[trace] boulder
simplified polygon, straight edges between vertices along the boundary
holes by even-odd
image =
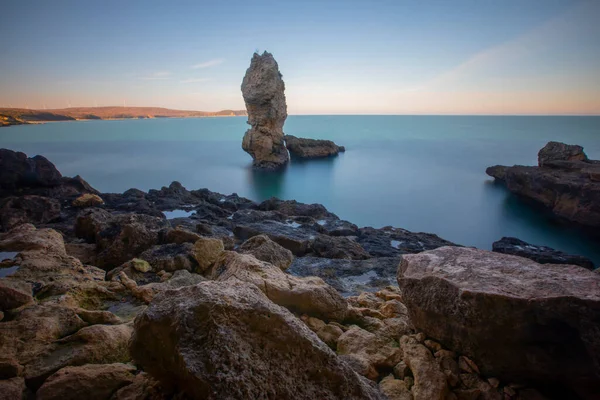
[[[600,320],[600,275],[577,266],[569,265],[540,264],[525,258],[469,248],[443,247],[419,254],[403,256],[398,273],[398,283],[402,292],[403,301],[416,328],[450,348],[470,357],[475,361],[483,374],[511,381],[563,387],[587,398],[600,390],[600,343],[596,322]]]
[[[83,398],[93,400],[103,400],[110,399],[113,393],[125,386],[133,383],[136,369],[132,366],[126,364],[117,363],[113,364],[88,364],[80,366],[62,368],[48,378],[36,393],[36,400],[78,400]]]
[[[257,235],[244,242],[240,247],[240,251],[243,253],[250,254],[262,261],[265,261],[278,267],[282,270],[285,270],[289,267],[293,260],[293,255],[291,251],[286,249],[278,244],[269,239],[266,235]]]
[[[274,304],[254,285],[237,281],[225,282],[208,281],[174,291],[167,291],[157,295],[147,310],[136,319],[130,350],[136,363],[167,387],[173,387],[192,399],[250,398],[341,399],[380,399],[381,395],[358,376],[343,362],[300,321],[285,309]]]
[[[17,400],[26,399],[27,395],[25,383],[24,379],[20,377],[15,377],[10,379],[4,380],[0,380],[0,400]]]
[[[224,250],[223,241],[219,239],[202,237],[195,242],[193,246],[193,255],[198,264],[198,272],[202,273],[208,270],[219,258]]]
[[[291,135],[284,135],[286,146],[292,157],[303,158],[319,158],[337,155],[340,152],[344,152],[345,148],[342,146],[337,146],[333,141],[327,140],[319,140],[303,138],[298,138]]]
[[[146,261],[150,265],[152,270],[156,272],[163,270],[167,272],[173,272],[179,270],[183,270],[194,271],[198,265],[196,258],[197,250],[192,243],[173,244],[156,245],[146,250],[139,255],[139,259]],[[142,266],[139,262],[134,264],[134,268],[140,272],[148,272],[146,265]]]
[[[281,167],[289,161],[289,155],[284,143],[283,126],[287,117],[287,109],[285,95],[285,86],[277,63],[271,54],[265,51],[262,55],[255,53],[247,70],[242,83],[241,88],[248,115],[248,124],[252,127],[245,133],[241,147],[253,157],[253,167],[264,169],[276,169]]]
[[[285,273],[279,268],[271,264],[261,261],[250,255],[229,251],[225,251],[213,267],[209,277],[220,281],[239,280],[255,284],[271,301],[292,311],[301,314],[305,314],[328,321],[342,321],[347,317],[348,305],[344,298],[334,289],[325,283],[319,278],[314,277],[298,278]]]
[[[541,168],[546,164],[556,161],[587,161],[588,159],[582,148],[584,147],[577,145],[570,145],[559,142],[549,141],[538,153],[538,164]]]
[[[528,258],[542,264],[565,264],[578,265],[588,269],[593,270],[594,266],[593,262],[589,259],[583,256],[569,254],[544,246],[533,245],[519,239],[512,237],[503,237],[502,239],[493,243],[492,248],[494,252],[514,255]]]
[[[26,154],[20,152],[16,152],[6,149],[0,149],[0,193],[6,190],[12,190],[25,187],[46,187],[58,185],[62,177],[60,173],[53,164],[44,157],[39,155],[28,159]]]
[[[344,236],[337,236],[319,235],[311,242],[311,249],[315,256],[332,259],[339,259],[362,260],[370,258],[370,254],[358,243],[356,241]]]
[[[380,381],[379,386],[382,393],[390,400],[413,400],[413,396],[411,392],[404,381],[399,379],[395,379],[393,375],[388,375]]]
[[[72,204],[75,207],[79,207],[83,208],[90,207],[95,207],[104,204],[104,202],[101,197],[95,194],[85,193],[74,200]]]

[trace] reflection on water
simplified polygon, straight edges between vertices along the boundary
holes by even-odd
[[[273,197],[281,197],[285,176],[289,167],[284,167],[281,169],[274,171],[263,171],[255,169],[250,165],[247,168],[250,185],[254,194],[253,198],[266,199]]]

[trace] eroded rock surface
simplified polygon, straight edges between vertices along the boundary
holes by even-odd
[[[193,399],[246,398],[261,398],[267,393],[274,398],[316,399],[320,398],[343,399],[379,399],[381,395],[358,376],[343,362],[300,321],[285,309],[272,303],[255,285],[239,282],[207,282],[158,295],[147,310],[136,320],[131,352],[135,361],[164,385],[178,388]]]
[[[252,127],[245,133],[241,147],[252,156],[254,167],[265,169],[276,169],[281,167],[289,161],[289,156],[284,141],[283,126],[287,117],[287,109],[285,95],[285,86],[277,63],[271,54],[265,51],[262,55],[254,54],[241,86],[243,96],[248,114],[248,124]]]
[[[473,358],[483,373],[506,379],[567,387],[585,397],[600,390],[600,342],[598,338],[597,322],[600,318],[600,276],[578,266],[546,264],[542,265],[524,258],[468,248],[443,247],[419,254],[403,256],[398,273],[398,282],[402,292],[402,298],[415,327],[449,347]]]

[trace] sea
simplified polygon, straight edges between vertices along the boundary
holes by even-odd
[[[434,233],[458,244],[488,249],[503,236],[513,236],[531,243],[589,257],[600,266],[600,240],[589,233],[560,223],[538,207],[512,194],[485,174],[486,167],[494,165],[537,165],[537,151],[550,140],[582,145],[590,158],[600,159],[600,117],[572,116],[293,116],[288,117],[284,127],[285,133],[301,137],[328,139],[346,147],[346,152],[336,157],[309,161],[292,161],[286,169],[278,172],[262,172],[251,169],[251,157],[241,149],[242,138],[247,128],[246,117],[88,121],[60,122],[0,128],[0,147],[24,152],[30,156],[40,154],[50,159],[65,176],[80,175],[101,192],[122,192],[132,187],[146,191],[179,181],[188,189],[206,188],[225,194],[235,193],[256,201],[276,197],[308,203],[321,203],[340,217],[361,226],[383,227],[389,225],[414,231]]]

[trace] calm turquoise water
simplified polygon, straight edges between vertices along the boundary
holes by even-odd
[[[504,236],[516,236],[525,241],[591,257],[600,264],[600,245],[584,234],[555,224],[545,215],[511,195],[503,188],[494,184],[485,173],[486,166],[497,164],[536,164],[538,150],[550,139],[584,146],[589,157],[600,159],[600,117],[495,117],[463,116],[289,116],[285,126],[286,133],[304,137],[331,139],[347,148],[347,152],[334,159],[293,163],[282,173],[257,173],[250,168],[252,158],[241,150],[241,139],[247,127],[245,117],[226,118],[67,122],[13,127],[0,130],[0,146],[24,152],[31,156],[41,154],[53,161],[65,176],[80,175],[102,192],[121,192],[132,187],[146,190],[163,186],[176,179],[189,189],[205,187],[226,194],[234,192],[257,201],[274,196],[311,203],[321,203],[341,217],[358,224],[378,227],[392,225],[415,231],[432,232],[457,243],[489,249],[492,243]]]

